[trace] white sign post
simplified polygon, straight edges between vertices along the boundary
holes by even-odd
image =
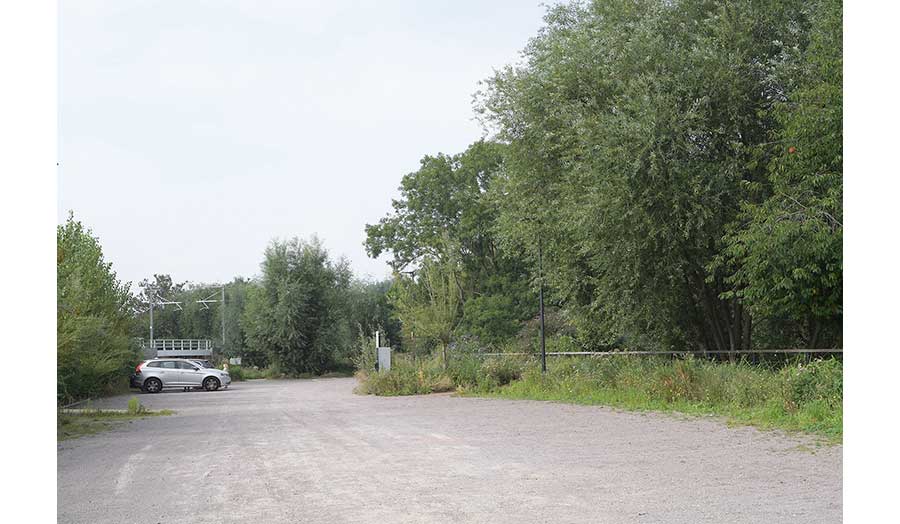
[[[391,347],[380,347],[380,332],[376,330],[375,337],[375,343],[377,356],[376,369],[380,372],[389,371],[391,366]]]

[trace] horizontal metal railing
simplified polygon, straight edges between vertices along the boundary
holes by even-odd
[[[205,339],[156,339],[149,343],[142,341],[142,345],[145,350],[156,351],[157,356],[196,355],[211,355],[212,351],[212,344],[211,340]]]
[[[719,351],[598,351],[556,352],[546,352],[546,356],[614,356],[637,355],[704,355],[738,355],[761,354],[842,354],[844,349],[770,349],[748,350]],[[487,352],[483,353],[477,352],[472,355],[485,356],[540,356],[541,352]]]

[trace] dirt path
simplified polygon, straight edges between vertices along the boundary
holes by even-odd
[[[353,379],[243,382],[221,392],[173,392],[139,397],[151,409],[173,408],[178,414],[137,421],[102,434],[62,443],[58,455],[58,522],[99,523],[427,523],[448,522],[647,523],[670,522],[699,523],[840,523],[842,508],[842,447],[814,447],[796,438],[748,428],[730,428],[713,419],[682,419],[667,415],[624,413],[604,408],[539,402],[464,398],[441,395],[389,398],[352,395]],[[125,407],[128,396],[107,399],[99,407]]]

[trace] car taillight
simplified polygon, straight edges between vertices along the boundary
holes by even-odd
[[[144,363],[140,363],[142,364],[138,364],[135,369],[135,373],[140,373],[141,371],[142,366],[143,368]]]

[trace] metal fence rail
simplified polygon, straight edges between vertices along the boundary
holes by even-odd
[[[547,352],[546,356],[614,356],[637,355],[686,355],[690,354],[699,356],[720,355],[774,354],[843,354],[843,348],[836,349],[771,349],[749,350],[720,351],[601,351],[555,352]],[[490,352],[486,353],[472,353],[477,356],[541,356],[540,352],[510,352],[506,353],[498,352]]]
[[[146,354],[152,353],[151,357],[182,356],[210,356],[212,353],[212,344],[211,340],[205,339],[156,339],[151,342],[145,341],[142,338],[141,345]]]

